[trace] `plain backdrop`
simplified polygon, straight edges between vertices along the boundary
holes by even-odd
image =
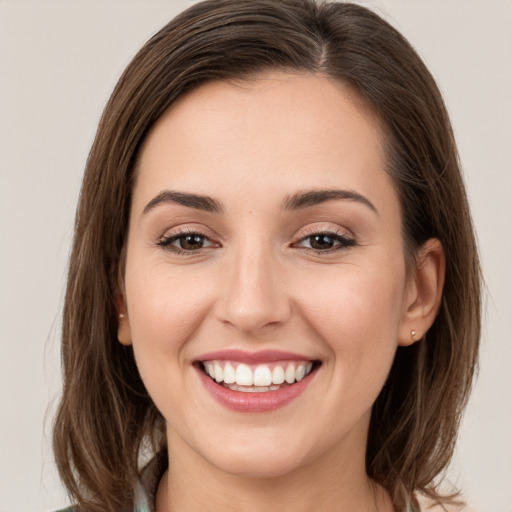
[[[84,165],[102,109],[120,73],[138,48],[157,30],[192,1],[173,0],[0,0],[0,455],[0,512],[50,511],[66,504],[66,497],[56,475],[49,439],[51,422],[60,385],[59,340],[62,299],[75,207]],[[363,3],[377,10],[408,37],[438,80],[451,114],[463,164],[488,290],[480,373],[461,432],[457,452],[449,474],[477,512],[512,512],[512,301],[510,295],[512,283],[512,0],[369,0]]]

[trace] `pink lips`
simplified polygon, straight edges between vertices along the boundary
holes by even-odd
[[[200,379],[206,389],[219,404],[233,411],[258,413],[274,411],[286,405],[302,394],[306,389],[316,373],[316,368],[300,381],[290,385],[284,386],[277,390],[251,393],[231,390],[217,383],[204,372],[200,364],[196,364],[196,368]],[[200,356],[196,361],[226,360],[249,364],[262,364],[280,361],[292,360],[303,361],[313,361],[316,360],[296,353],[270,350],[255,352],[248,352],[235,349],[207,353]]]
[[[256,352],[248,352],[237,349],[227,349],[229,350],[224,350],[206,353],[197,358],[197,361],[220,360],[230,360],[248,364],[261,364],[289,360],[310,361],[314,361],[315,359],[295,353],[282,351],[268,350]]]

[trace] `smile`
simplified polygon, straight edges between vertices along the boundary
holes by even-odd
[[[248,413],[261,413],[273,411],[286,405],[296,399],[306,390],[321,366],[321,362],[296,354],[274,351],[264,351],[253,353],[236,350],[224,350],[204,355],[196,360],[194,366],[201,382],[208,393],[215,401],[224,407],[233,411]]]
[[[265,364],[251,365],[233,361],[225,361],[215,360],[213,361],[203,361],[203,370],[207,374],[216,382],[233,391],[262,393],[261,392],[275,391],[300,381],[308,375],[313,369],[313,362],[309,361],[284,361]]]

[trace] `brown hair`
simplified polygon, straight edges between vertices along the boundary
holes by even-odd
[[[441,309],[425,339],[408,347],[399,348],[388,379],[373,408],[366,459],[368,475],[387,489],[396,507],[417,506],[413,493],[420,491],[442,502],[434,482],[450,461],[462,411],[470,389],[477,358],[480,329],[480,271],[474,235],[451,126],[441,95],[430,73],[407,41],[390,25],[368,9],[348,3],[319,3],[312,0],[212,0],[196,4],[174,19],[146,43],[123,73],[104,111],[87,163],[77,214],[63,318],[62,350],[64,389],[54,428],[54,449],[61,477],[74,501],[87,510],[115,511],[131,502],[130,490],[144,445],[155,451],[165,445],[161,419],[139,376],[131,349],[118,343],[115,299],[127,228],[134,168],[140,146],[153,124],[179,96],[211,80],[249,79],[264,71],[275,69],[322,74],[351,87],[379,117],[387,146],[388,170],[399,193],[402,208],[405,253],[409,260],[426,240],[435,237],[441,241],[446,257],[446,278]]]

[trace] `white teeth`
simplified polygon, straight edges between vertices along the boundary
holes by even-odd
[[[286,370],[285,375],[285,379],[287,383],[291,384],[295,382],[295,369],[293,365],[291,364],[289,364]]]
[[[219,363],[215,361],[214,366],[214,377],[217,383],[218,382],[222,382],[224,377],[223,374],[223,370]]]
[[[229,362],[225,364],[224,371],[224,383],[229,384],[234,384],[236,380],[235,369]]]
[[[238,385],[249,386],[253,386],[253,374],[249,366],[243,364],[239,364],[236,370],[236,382]]]
[[[206,367],[207,371],[211,378],[213,378],[215,377],[215,373],[214,366],[212,363],[206,363]]]
[[[313,367],[313,362],[294,363],[288,362],[285,371],[282,364],[276,364],[271,371],[270,366],[263,364],[258,365],[253,371],[249,365],[233,362],[216,360],[218,361],[206,361],[203,363],[205,372],[218,383],[222,383],[230,389],[251,392],[259,392],[279,389],[281,385],[285,383],[290,384],[301,381],[304,377],[310,373]]]
[[[254,372],[254,383],[253,381],[254,386],[270,386],[272,383],[272,374],[269,368],[263,365],[258,365]]]
[[[285,374],[283,368],[280,366],[275,366],[272,372],[272,384],[277,385],[284,383],[285,378]]]

